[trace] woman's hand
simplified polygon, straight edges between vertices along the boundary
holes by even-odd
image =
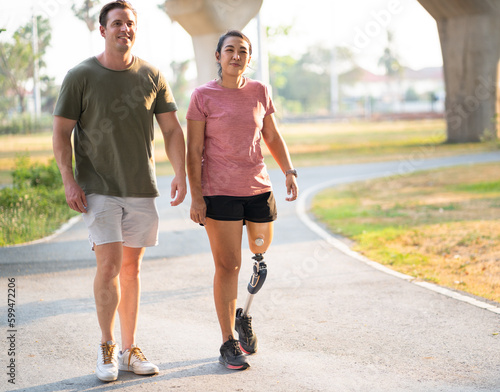
[[[296,178],[293,174],[288,174],[286,177],[286,185],[288,198],[287,196],[286,199],[288,201],[293,201],[297,199],[299,191],[297,183]]]
[[[205,225],[206,221],[206,205],[204,200],[203,197],[197,197],[192,199],[192,201],[190,211],[190,218],[196,223],[203,225]]]

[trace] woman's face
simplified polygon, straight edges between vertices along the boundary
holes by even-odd
[[[216,53],[217,59],[221,66],[223,75],[232,76],[241,76],[245,71],[250,61],[251,57],[249,51],[249,43],[242,38],[230,36],[225,39],[220,53]]]

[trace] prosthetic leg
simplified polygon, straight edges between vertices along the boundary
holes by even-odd
[[[249,233],[249,240],[250,249],[254,254],[253,259],[255,260],[253,268],[253,273],[247,287],[248,293],[244,307],[236,309],[235,325],[235,329],[239,336],[239,342],[242,352],[250,355],[257,351],[257,337],[253,331],[252,324],[252,318],[249,314],[249,310],[253,300],[254,295],[258,292],[263,285],[267,275],[267,266],[263,259],[263,255],[272,241],[268,241],[264,247],[264,237],[270,233],[263,234]],[[266,238],[273,238],[269,234]]]
[[[247,316],[255,294],[258,292],[264,283],[267,276],[267,264],[263,261],[264,257],[261,253],[257,253],[252,257],[255,261],[253,268],[253,273],[250,279],[250,281],[247,287],[248,293],[245,304],[243,308],[242,315]]]

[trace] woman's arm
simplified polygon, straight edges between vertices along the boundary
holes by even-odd
[[[187,171],[192,200],[190,214],[191,219],[195,222],[204,225],[206,216],[206,205],[203,196],[201,182],[202,158],[204,143],[205,121],[201,121],[187,120]]]
[[[286,144],[277,127],[273,114],[271,114],[264,117],[264,122],[262,132],[263,138],[267,146],[273,157],[280,167],[284,174],[288,172],[288,171],[293,169],[293,165]],[[286,176],[286,185],[288,197],[285,199],[288,201],[294,201],[298,196],[298,187],[295,175],[289,172]]]

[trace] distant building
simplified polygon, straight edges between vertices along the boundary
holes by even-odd
[[[374,113],[408,113],[435,112],[440,113],[444,112],[444,101],[445,93],[443,73],[442,67],[432,67],[416,70],[404,67],[401,73],[391,77],[373,73],[361,67],[357,67],[339,75],[339,94],[341,105],[341,110],[353,114],[361,114],[370,115]]]

